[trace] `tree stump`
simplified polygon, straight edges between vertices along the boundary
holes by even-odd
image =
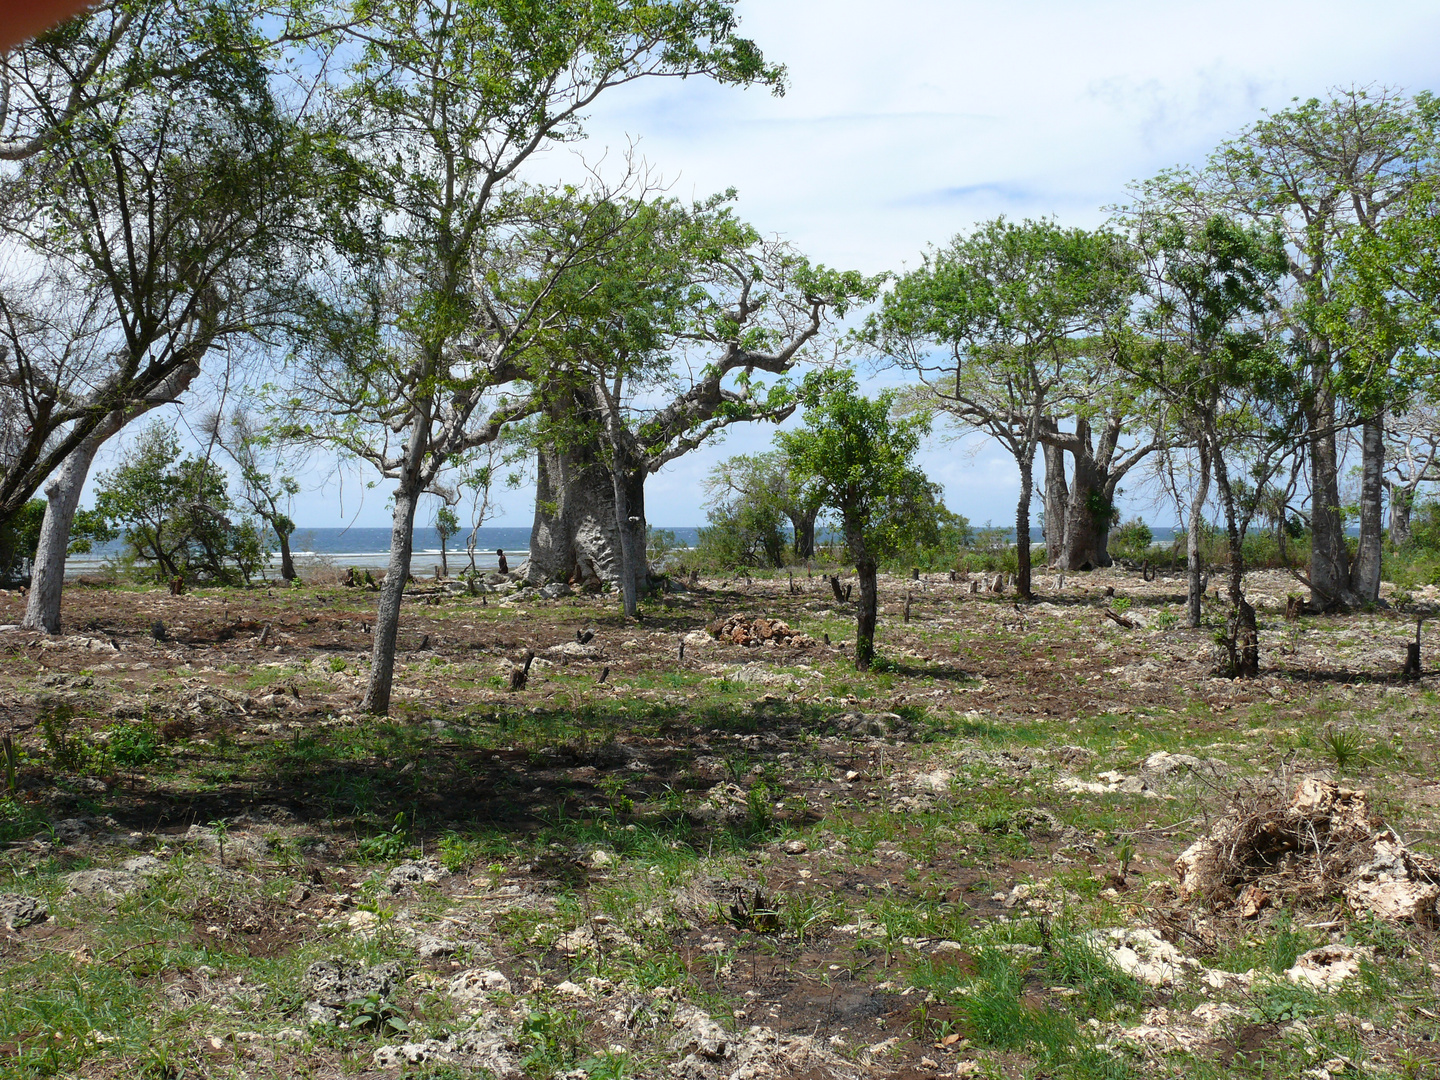
[[[1293,622],[1298,621],[1305,608],[1305,603],[1304,598],[1297,594],[1288,594],[1285,613],[1285,620]]]
[[[903,622],[907,625],[910,621],[913,598],[911,594],[907,593],[906,599],[903,611]]]
[[[525,689],[531,664],[535,656],[534,650],[527,650],[523,664],[512,669],[509,674],[509,690],[518,691]]]
[[[842,589],[839,579],[837,575],[830,575],[829,579],[836,601],[842,603],[847,599]]]

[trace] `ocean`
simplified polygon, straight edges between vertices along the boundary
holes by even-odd
[[[299,570],[308,566],[331,565],[340,567],[381,568],[389,561],[390,528],[300,528],[291,536],[291,549]],[[529,527],[483,527],[477,531],[476,566],[482,571],[496,569],[498,548],[504,550],[511,570],[516,568],[528,557]],[[416,574],[430,573],[432,566],[439,565],[441,552],[440,538],[433,528],[416,526],[411,566]],[[69,556],[65,573],[70,577],[97,572],[109,561],[121,554],[124,544],[118,541],[97,546],[89,554]],[[448,557],[452,573],[469,565],[465,542],[469,533],[463,531],[448,542]],[[693,546],[699,537],[696,527],[670,527],[679,546]],[[278,551],[271,564],[278,568]]]

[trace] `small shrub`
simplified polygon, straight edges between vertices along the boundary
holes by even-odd
[[[140,768],[163,758],[165,754],[161,732],[151,721],[141,721],[109,728],[108,754],[118,766],[126,768]]]

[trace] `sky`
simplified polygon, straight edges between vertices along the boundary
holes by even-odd
[[[789,70],[787,94],[719,87],[702,79],[645,81],[602,96],[588,117],[586,142],[546,153],[528,172],[533,180],[580,176],[585,159],[617,161],[631,142],[674,194],[688,199],[735,187],[739,214],[767,235],[781,235],[818,263],[870,273],[914,267],[922,251],[1001,213],[1013,219],[1052,217],[1066,226],[1096,226],[1107,218],[1105,207],[1125,201],[1126,185],[1175,164],[1200,164],[1214,147],[1271,109],[1342,86],[1377,84],[1415,91],[1440,89],[1440,4],[1429,2],[1351,3],[1281,0],[1234,2],[957,2],[953,0],[738,0],[742,32]],[[947,505],[977,524],[1013,522],[1019,477],[1009,455],[972,437],[957,442],[937,431],[920,463],[944,488]],[[704,524],[701,483],[714,464],[732,454],[769,448],[773,427],[753,424],[672,464],[646,484],[647,518],[657,527]],[[362,477],[342,486],[332,477],[304,495],[294,516],[305,527],[389,525],[384,486],[365,492]],[[533,488],[498,493],[503,512],[490,524],[523,526],[533,518]],[[1137,490],[1121,500],[1122,512],[1170,525],[1175,515]],[[877,372],[866,379],[871,388],[898,383],[896,372]]]

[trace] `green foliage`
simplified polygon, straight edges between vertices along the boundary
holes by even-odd
[[[1108,544],[1110,552],[1114,555],[1135,559],[1143,558],[1153,542],[1153,534],[1149,526],[1141,519],[1137,517],[1124,522],[1110,531]]]
[[[403,811],[396,814],[393,824],[389,830],[362,839],[358,846],[361,857],[374,861],[393,861],[403,856],[410,846],[409,835],[404,823],[405,815]]]
[[[97,477],[96,515],[123,530],[130,553],[162,579],[180,576],[203,581],[248,582],[269,556],[259,531],[251,521],[233,521],[229,515],[234,508],[227,493],[225,473],[210,461],[180,454],[178,441],[165,425],[158,423],[148,426],[116,468]]]
[[[521,1062],[526,1075],[537,1080],[547,1080],[573,1067],[584,1045],[585,1018],[576,1010],[541,1009],[531,1011],[521,1023],[518,1035],[525,1052]]]
[[[37,547],[46,504],[44,500],[32,499],[27,502],[16,515],[0,524],[0,582],[16,577],[22,572],[23,564],[34,557]]]
[[[793,473],[783,453],[771,453],[735,456],[720,463],[711,471],[705,486],[710,501],[707,513],[710,525],[700,538],[703,563],[723,570],[745,565],[779,568],[785,564],[787,538],[785,524],[790,523],[790,555],[801,560],[813,557],[816,522],[820,507],[815,497]]]
[[[107,745],[108,753],[117,765],[127,768],[140,768],[163,758],[165,754],[161,734],[152,721],[136,721],[110,727]]]

